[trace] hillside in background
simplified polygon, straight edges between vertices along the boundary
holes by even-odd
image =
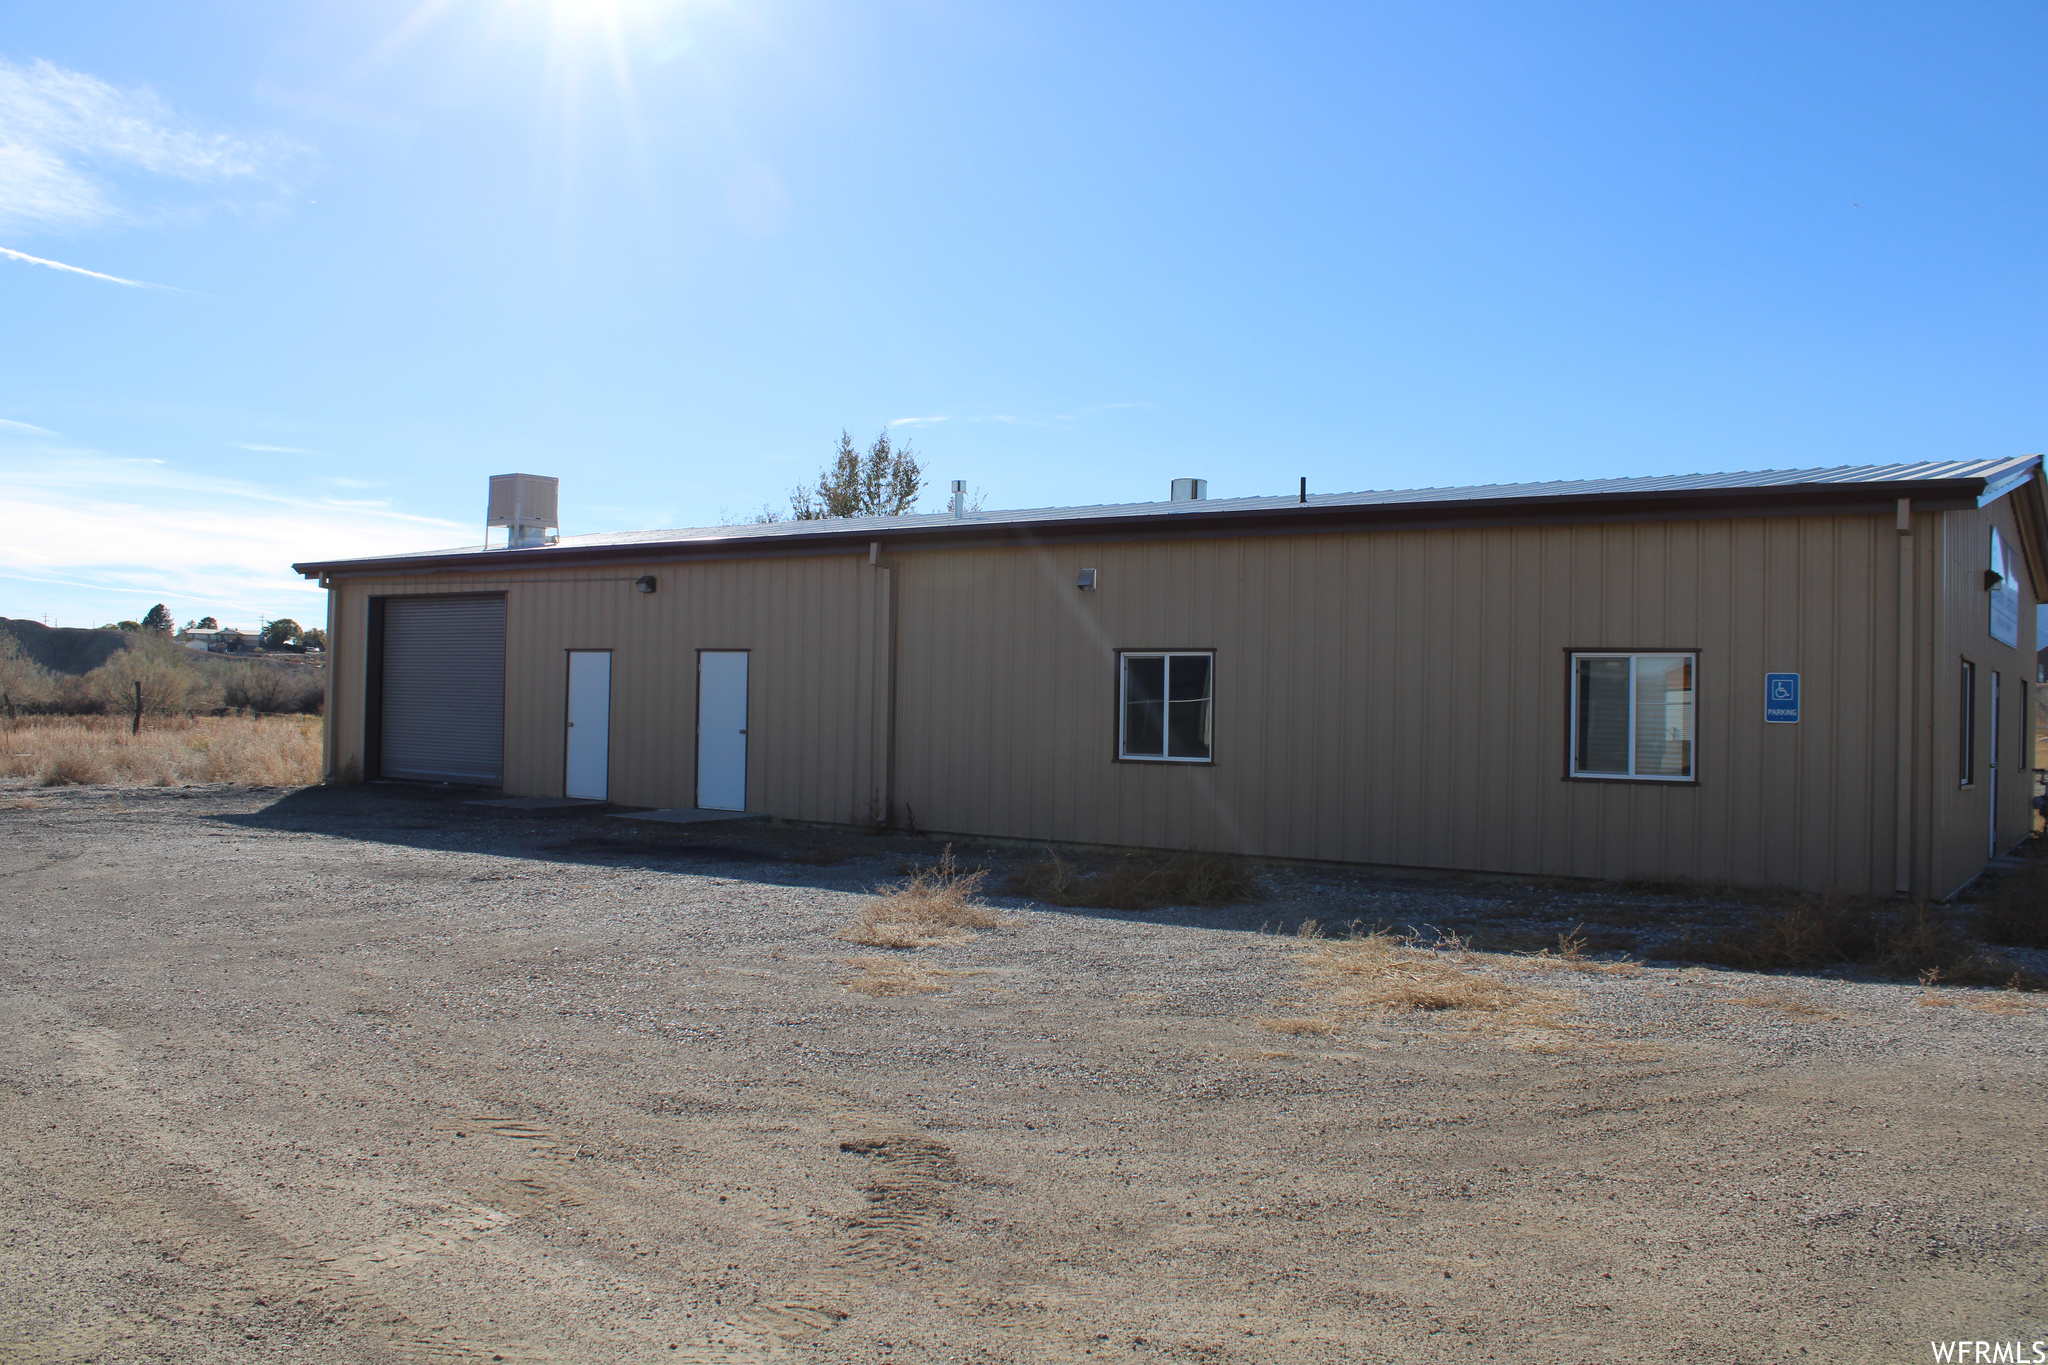
[[[0,632],[11,634],[21,647],[23,653],[41,667],[55,673],[78,676],[100,667],[115,655],[130,650],[135,639],[133,634],[117,630],[51,627],[36,620],[0,618]]]

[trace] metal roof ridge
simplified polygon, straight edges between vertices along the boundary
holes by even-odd
[[[537,553],[713,544],[728,541],[772,542],[826,535],[888,539],[890,531],[922,533],[949,528],[993,528],[1183,516],[1227,516],[1296,506],[1330,512],[1378,507],[1409,507],[1465,501],[1478,503],[1624,497],[1631,493],[1668,495],[1736,493],[1745,490],[1782,494],[1795,489],[1978,479],[1989,488],[2041,462],[2039,454],[1980,460],[1949,460],[1639,475],[1397,489],[1370,489],[1310,495],[1304,504],[1295,493],[1263,494],[1185,502],[1159,501],[1084,504],[986,511],[959,516],[943,512],[599,532],[563,537],[548,545],[493,550],[486,546],[309,561],[301,568]]]

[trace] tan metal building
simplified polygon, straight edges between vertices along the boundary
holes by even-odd
[[[2036,606],[2048,590],[2048,483],[2032,458],[1214,501],[1195,496],[1154,504],[804,522],[550,539],[536,526],[515,527],[512,546],[296,565],[330,590],[327,766],[333,780],[402,776],[655,808],[740,808],[797,820],[1051,841],[1477,871],[1611,878],[1638,875],[1942,896],[2029,833]]]

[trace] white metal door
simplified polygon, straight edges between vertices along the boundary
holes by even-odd
[[[746,810],[746,779],[749,654],[745,651],[703,651],[699,653],[697,806],[703,809]]]
[[[569,679],[567,711],[565,797],[599,800],[608,800],[609,719],[611,655],[608,651],[570,651],[569,656]]]
[[[2001,698],[2001,677],[1999,671],[1992,671],[1990,678],[1990,725],[1988,767],[1989,793],[1989,844],[1990,856],[1995,857],[2000,854],[1999,821],[2000,769],[2002,703]]]

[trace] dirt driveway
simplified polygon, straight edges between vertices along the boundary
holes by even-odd
[[[399,789],[211,790],[0,792],[0,1357],[41,1361],[1204,1361],[1928,1361],[1931,1338],[2048,1339],[2047,1011],[2001,993],[1660,967],[1628,976],[1479,959],[1472,969],[1546,1003],[1519,1025],[1477,1029],[1441,1011],[1358,1018],[1323,1034],[1274,1030],[1318,1007],[1289,928],[1304,915],[1445,924],[1497,915],[1516,892],[1278,872],[1272,900],[1243,912],[1112,914],[1009,907],[1010,924],[912,955],[943,991],[883,998],[849,989],[865,950],[832,935],[917,846],[745,826],[676,836],[596,815],[532,818]]]

